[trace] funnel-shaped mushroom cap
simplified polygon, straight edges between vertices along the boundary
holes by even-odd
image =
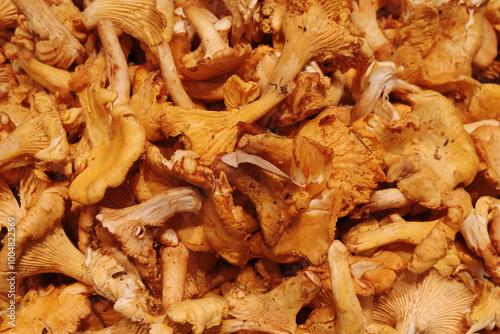
[[[441,277],[436,270],[431,270],[424,277],[405,271],[397,279],[392,289],[378,297],[374,303],[373,318],[375,322],[389,325],[403,333],[465,333],[465,316],[473,304],[475,296],[465,285],[452,279]]]
[[[145,131],[137,119],[134,110],[128,105],[116,105],[109,111],[107,105],[115,100],[117,96],[116,92],[108,90],[102,88],[102,83],[94,82],[80,95],[80,101],[86,113],[87,120],[85,133],[82,142],[91,141],[91,152],[85,152],[87,167],[75,179],[72,183],[69,190],[71,199],[82,204],[94,204],[102,199],[107,188],[113,188],[119,186],[124,180],[130,168],[143,152],[145,145]]]

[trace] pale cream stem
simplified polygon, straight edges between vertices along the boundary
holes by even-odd
[[[97,26],[100,39],[107,56],[107,61],[109,84],[107,88],[118,92],[118,96],[113,104],[127,104],[130,98],[131,84],[127,61],[122,49],[113,23],[106,19],[100,19]]]
[[[175,65],[171,50],[169,45],[166,41],[162,41],[156,48],[162,74],[162,76],[169,91],[171,98],[175,105],[184,108],[190,108],[197,109],[198,107],[191,99],[186,92],[183,86]]]
[[[181,241],[177,246],[161,247],[160,253],[162,262],[163,272],[162,303],[165,310],[176,303],[182,301],[184,294],[187,274],[189,257],[189,250]]]

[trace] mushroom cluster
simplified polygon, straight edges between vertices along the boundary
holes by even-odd
[[[0,0],[0,333],[111,333],[188,334],[271,333],[275,334],[376,333],[497,333],[500,329],[500,57],[497,50],[500,33],[500,0],[379,0]]]

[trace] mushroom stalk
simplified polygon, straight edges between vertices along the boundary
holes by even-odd
[[[448,214],[436,224],[425,239],[415,248],[414,253],[408,267],[409,270],[415,273],[422,273],[426,271],[436,264],[441,258],[445,256],[447,251],[454,241],[456,233],[459,231],[461,226],[471,211],[472,207],[470,195],[462,189],[457,189],[446,194],[443,200],[443,205],[448,206]]]
[[[378,247],[397,242],[406,242],[416,245],[418,244],[427,237],[434,227],[440,220],[419,222],[421,221],[413,221],[409,222],[402,220],[384,225],[372,230],[351,234],[343,240],[348,249],[353,252],[358,252]]]
[[[402,208],[407,207],[413,205],[415,201],[405,196],[403,192],[397,188],[390,188],[386,189],[380,190],[375,190],[370,196],[370,201],[359,208],[351,212],[350,216],[354,218],[359,218],[362,213],[368,213],[380,211],[388,209],[398,208]]]
[[[349,252],[343,243],[338,240],[334,240],[328,250],[328,265],[332,292],[335,305],[335,310],[337,317],[336,328],[338,334],[364,334],[364,317],[362,308],[356,294],[353,280],[351,276],[348,260]]]
[[[169,45],[170,44],[163,40],[156,48],[160,64],[162,76],[165,81],[166,86],[175,105],[184,108],[199,108],[191,99],[184,88],[176,68],[173,56]]]
[[[107,56],[107,60],[109,81],[108,89],[118,92],[118,98],[112,103],[115,104],[128,103],[130,96],[130,91],[131,87],[130,78],[127,61],[124,54],[117,36],[114,25],[112,22],[106,19],[101,19],[97,24],[100,39]]]
[[[162,247],[160,251],[162,262],[163,274],[162,303],[165,310],[176,303],[182,301],[184,294],[188,267],[189,255],[189,251],[185,245],[181,242],[176,246],[166,247]]]
[[[46,64],[37,60],[33,57],[29,56],[26,51],[18,51],[18,56],[17,61],[22,69],[35,81],[55,94],[63,98],[71,96],[68,83],[71,78],[70,72],[64,69],[60,69]]]

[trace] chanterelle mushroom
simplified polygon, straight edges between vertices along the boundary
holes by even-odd
[[[345,245],[340,240],[334,240],[331,244],[328,250],[328,265],[330,278],[331,290],[334,302],[333,306],[337,317],[336,324],[336,328],[339,333],[363,333],[364,325],[364,318],[359,300],[356,295],[354,285],[354,281],[351,275],[348,259],[349,253]]]
[[[273,290],[264,294],[246,291],[236,288],[226,296],[229,308],[229,314],[238,320],[249,321],[254,321],[261,324],[264,330],[269,326],[282,329],[293,333],[297,327],[295,319],[298,312],[303,306],[308,304],[320,292],[320,283],[319,279],[313,272],[307,271],[303,271],[293,277],[289,278]]]
[[[62,172],[65,169],[57,165],[67,160],[69,153],[69,146],[65,132],[62,126],[56,102],[52,97],[45,93],[40,92],[33,95],[33,103],[30,114],[3,140],[0,143],[0,167],[5,164],[20,157],[33,157],[41,164],[45,166]],[[22,166],[20,163],[16,166]]]
[[[167,220],[177,213],[196,212],[201,210],[202,200],[198,192],[194,189],[184,187],[180,187],[159,194],[140,204],[120,209],[102,208],[96,219],[116,237],[122,246],[123,252],[134,260],[143,277],[148,284],[150,280],[156,281],[159,275],[157,269],[158,261],[154,247],[155,245],[153,238],[161,232],[165,227]]]
[[[31,290],[21,299],[16,319],[16,326],[12,329],[13,332],[38,334],[47,333],[75,333],[79,329],[81,321],[89,316],[91,312],[90,302],[87,297],[93,293],[93,289],[81,283],[77,282],[66,285],[55,287],[53,285],[35,290]]]
[[[377,297],[374,303],[373,321],[389,325],[402,333],[465,333],[465,316],[473,304],[475,295],[461,283],[449,278],[441,277],[434,269],[421,276],[404,271],[397,279],[392,289]]]
[[[470,184],[478,171],[479,161],[472,141],[456,114],[453,104],[441,94],[431,91],[425,91],[417,94],[409,94],[405,96],[412,105],[412,113],[419,118],[420,126],[419,131],[409,126],[400,132],[391,131],[382,124],[382,119],[378,116],[373,116],[367,120],[368,124],[378,136],[385,150],[384,160],[388,169],[387,176],[389,180],[397,182],[397,186],[408,198],[412,199],[429,208],[435,208],[439,206],[445,193],[453,189],[459,184]]]
[[[221,37],[205,12],[200,6],[197,0],[188,0],[182,6],[183,11],[187,18],[196,30],[201,40],[200,47],[196,50],[180,58],[180,69],[184,76],[194,80],[203,80],[229,73],[241,64],[251,53],[251,47],[249,43],[239,43],[230,47],[226,41]]]
[[[477,200],[474,210],[472,210],[470,214],[460,226],[460,231],[464,238],[467,244],[467,246],[483,259],[486,267],[487,272],[491,275],[493,281],[498,282],[500,281],[500,256],[493,247],[488,232],[488,223],[498,214],[500,207],[500,200],[487,196],[483,196]]]
[[[13,2],[19,10],[26,15],[27,23],[27,27],[33,35],[37,36],[36,42],[34,47],[36,58],[44,63],[65,69],[72,65],[75,60],[82,57],[84,49],[76,37],[72,35],[70,30],[62,23],[46,1],[21,0],[14,0]],[[79,14],[79,10],[75,11]]]
[[[483,278],[483,280],[480,285],[480,294],[479,299],[473,309],[471,316],[472,325],[466,334],[470,334],[475,333],[484,328],[491,329],[495,327],[500,327],[500,287]]]
[[[80,96],[80,101],[86,113],[86,131],[80,143],[90,142],[90,152],[80,151],[80,158],[84,166],[71,184],[69,191],[71,199],[83,204],[94,204],[102,199],[107,188],[113,188],[119,186],[124,180],[130,168],[143,152],[145,145],[145,133],[144,129],[137,120],[135,111],[129,105],[117,105],[108,111],[108,104],[116,99],[118,93],[102,88],[101,82],[93,82]],[[84,150],[86,145],[80,145]]]
[[[373,54],[364,40],[353,36],[345,25],[349,15],[348,9],[344,8],[340,1],[309,0],[296,2],[283,14],[283,33],[285,37],[285,43],[279,59],[263,94],[277,94],[281,96],[285,96],[292,92],[293,81],[307,61],[313,58],[318,58],[323,61],[328,60],[335,62],[343,71],[351,67],[364,69],[369,61]]]

